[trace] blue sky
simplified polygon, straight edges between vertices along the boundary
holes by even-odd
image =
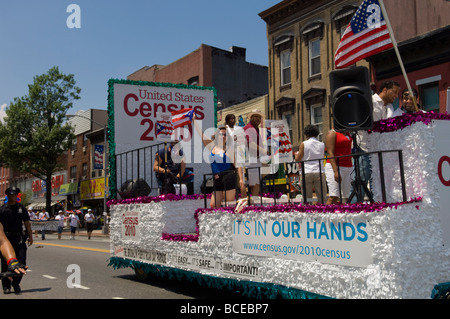
[[[2,110],[17,97],[28,95],[28,84],[33,83],[33,77],[47,72],[52,66],[58,66],[61,72],[74,74],[77,84],[82,90],[80,100],[74,102],[74,107],[69,113],[92,108],[107,109],[107,81],[111,78],[125,79],[128,75],[144,66],[158,64],[166,65],[199,48],[202,43],[226,50],[233,45],[247,48],[247,61],[268,66],[268,51],[265,22],[257,15],[282,0],[193,0],[187,1],[125,0],[18,0],[12,1],[0,0],[0,106]],[[81,28],[68,28],[66,21],[72,12],[67,12],[67,7],[71,4],[77,4],[81,10]]]

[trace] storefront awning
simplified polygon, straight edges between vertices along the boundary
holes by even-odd
[[[30,208],[34,210],[37,210],[46,208],[46,199],[44,198],[38,198],[40,199],[35,199],[31,204],[26,207],[29,208]],[[66,198],[61,196],[55,196],[57,197],[52,197],[51,204],[51,206],[53,206],[57,204],[61,204],[61,200],[62,201],[66,200]]]

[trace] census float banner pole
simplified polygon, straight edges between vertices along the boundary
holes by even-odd
[[[399,62],[401,70],[405,79],[406,84],[414,105],[416,113],[418,110],[416,99],[414,96],[404,65],[400,55],[395,37],[392,28],[387,12],[385,8],[383,0],[378,0],[384,19],[391,39],[393,46],[395,52]]]

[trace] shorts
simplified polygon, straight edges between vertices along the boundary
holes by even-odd
[[[237,184],[237,180],[236,171],[232,170],[234,171],[226,171],[218,174],[214,174],[213,176],[214,180],[215,191],[225,191],[229,190],[236,189]],[[214,178],[218,175],[220,177],[216,178]]]
[[[327,162],[325,166],[325,171],[328,188],[330,198],[331,197],[340,197],[339,192],[339,186],[341,189],[341,193],[343,198],[348,198],[350,194],[351,182],[351,174],[353,170],[353,167],[340,167],[339,169],[341,180],[340,187],[338,182],[336,182],[331,164]]]
[[[87,221],[86,226],[87,231],[92,231],[94,227],[94,225],[91,221],[90,223],[88,222]]]
[[[58,230],[57,230],[60,235],[63,231],[63,226],[58,226]]]

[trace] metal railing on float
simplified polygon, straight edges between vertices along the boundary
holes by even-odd
[[[153,169],[156,155],[160,153],[168,144],[162,143],[154,145],[132,150],[118,154],[116,154],[116,182],[118,193],[122,198],[144,196],[158,196],[160,187],[156,174]],[[179,187],[181,193],[183,183],[180,179],[174,183],[179,185]],[[164,174],[164,178],[169,178],[168,174]],[[187,167],[185,169],[193,169]],[[166,170],[168,168],[162,167]]]
[[[302,186],[301,203],[306,204],[312,201],[304,195],[307,188],[305,174],[305,163],[310,162],[318,162],[319,172],[320,177],[325,172],[323,163],[328,160],[335,159],[338,167],[340,167],[339,163],[345,158],[351,157],[353,160],[352,187],[352,191],[349,195],[348,202],[351,202],[355,196],[358,203],[367,200],[373,203],[372,190],[369,190],[367,186],[360,178],[360,170],[359,157],[366,155],[375,155],[371,160],[377,159],[378,168],[378,172],[380,180],[380,186],[381,198],[383,202],[387,202],[386,184],[383,154],[388,153],[397,153],[399,174],[401,186],[401,196],[403,201],[407,200],[402,150],[387,150],[383,151],[357,153],[349,155],[332,157],[326,157],[318,159],[296,162],[292,162],[291,164],[300,166],[300,171]],[[254,205],[264,205],[265,203],[262,195],[270,192],[264,192],[263,186],[260,188],[259,197],[255,200],[251,200],[250,193],[246,185],[248,202]],[[212,183],[212,187],[207,188],[203,189],[205,209],[207,206],[207,201],[206,194],[211,194],[218,191],[224,192],[225,189],[220,190],[216,189],[215,183]],[[270,204],[276,205],[277,201],[290,203],[295,202],[288,196],[283,200],[278,198],[273,190],[273,196],[270,196]],[[259,185],[264,185],[264,181],[261,174],[261,167],[253,167],[249,168],[245,168],[245,177],[248,182],[248,170],[258,170],[259,181]],[[234,206],[239,198],[237,190],[234,201],[229,200],[221,203],[214,203],[214,207],[223,206]],[[342,192],[340,171],[338,168],[339,190],[339,202],[343,201]],[[203,185],[207,185],[210,176],[214,177],[215,174],[203,174]],[[265,182],[269,181],[268,185],[274,185],[275,176],[265,178]],[[284,185],[289,187],[289,176],[285,170],[286,183]],[[238,177],[235,173],[235,189],[238,190]],[[320,192],[322,204],[326,202],[323,192]],[[324,180],[320,178],[320,187],[323,189]],[[372,170],[372,176],[377,173]],[[213,199],[217,199],[216,195]]]
[[[159,186],[153,167],[156,154],[165,147],[164,143],[154,145],[129,151],[116,155],[116,174],[118,190],[121,197],[154,196],[159,195]],[[400,175],[402,201],[407,201],[402,150],[387,150],[385,151],[369,152],[333,157],[326,157],[319,159],[296,162],[292,162],[291,164],[300,166],[300,172],[303,190],[301,202],[306,205],[310,200],[303,194],[306,190],[305,168],[304,163],[317,161],[319,164],[319,172],[321,176],[323,172],[323,164],[325,160],[335,159],[339,168],[339,162],[344,158],[352,157],[354,163],[355,175],[359,176],[359,164],[359,158],[364,155],[373,155],[372,160],[377,158],[378,172],[380,180],[381,198],[383,202],[387,202],[386,184],[383,154],[388,153],[397,153],[398,161],[398,167]],[[247,167],[244,174],[247,181],[249,170],[258,170],[259,181],[261,186],[258,199],[251,202],[256,205],[264,205],[263,194],[271,193],[270,191],[264,191],[264,187],[269,189],[268,185],[274,185],[274,174],[263,179],[261,173],[261,167]],[[207,206],[207,195],[221,190],[217,190],[215,184],[211,182],[215,174],[210,173],[203,175],[203,183],[201,188],[201,193],[205,195],[205,209]],[[287,195],[287,200],[278,198],[275,193],[279,193],[272,190],[271,204],[286,202],[290,203],[295,201]],[[235,200],[225,202],[225,206],[234,206],[239,197],[238,179],[235,173],[235,185],[236,191]],[[354,190],[362,186],[356,177],[352,182]],[[352,196],[356,196],[358,202],[362,202],[361,192],[356,191]],[[285,172],[286,179],[285,186],[289,187],[289,177],[287,172]],[[339,183],[340,202],[342,202],[341,184]],[[251,199],[250,192],[247,188],[247,196],[249,203]],[[324,194],[321,193],[321,201],[325,202]],[[178,182],[181,191],[183,182],[179,181]],[[368,200],[373,202],[373,198],[369,196]],[[377,173],[372,171],[372,175]],[[207,187],[209,181],[211,185]],[[285,193],[290,193],[287,189]],[[267,182],[265,186],[263,182]],[[323,183],[322,179],[319,180]]]

